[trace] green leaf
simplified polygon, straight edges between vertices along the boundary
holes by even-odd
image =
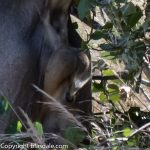
[[[119,92],[119,88],[118,85],[114,84],[108,84],[108,88],[110,88],[111,89]]]
[[[107,39],[108,38],[108,34],[103,32],[103,31],[98,30],[96,31],[91,35],[91,39],[96,40],[98,40],[102,38]]]
[[[107,101],[107,97],[103,92],[99,94],[101,95],[99,97],[101,102],[106,102]]]
[[[128,4],[123,7],[122,8],[122,12],[124,16],[128,16],[132,14],[136,13],[136,6],[131,2],[128,3]]]
[[[108,84],[108,85],[109,99],[114,103],[118,102],[120,100],[119,87],[115,84]]]
[[[132,147],[137,145],[137,142],[134,140],[128,140],[127,142],[128,146]]]
[[[103,84],[102,83],[98,83],[94,82],[93,84],[93,88],[92,91],[95,92],[99,92],[103,90]]]
[[[101,29],[112,29],[113,28],[113,24],[111,22],[107,22],[104,26],[103,25]]]
[[[137,6],[136,6],[132,3],[131,2],[129,3],[128,4],[124,6],[122,10],[125,17],[126,22],[128,27],[132,28],[132,27],[136,25],[141,17],[142,17],[142,13],[141,9]]]
[[[91,0],[80,0],[78,7],[79,16],[82,21],[86,16],[88,14],[89,14],[91,6],[90,1]]]
[[[19,120],[17,123],[17,132],[21,132],[22,126],[22,124]]]
[[[42,137],[43,135],[43,128],[41,123],[37,122],[34,123],[34,128],[36,129],[38,136]]]
[[[119,79],[114,80],[112,81],[113,83],[119,85],[120,86],[124,83]]]
[[[110,54],[112,53],[108,52],[101,52],[101,57],[105,58],[106,59],[111,60],[115,58],[116,57]]]
[[[66,140],[67,138],[70,142],[75,143],[80,143],[83,139],[85,137],[85,133],[80,130],[79,128],[75,127],[70,127],[65,129],[65,132],[64,136]]]
[[[114,145],[113,150],[117,150],[117,146],[115,146]]]
[[[106,69],[108,70],[103,70],[102,72],[103,76],[110,76],[114,75],[114,72],[110,69]]]
[[[116,103],[120,101],[120,96],[118,92],[114,92],[114,93],[109,94],[109,99],[114,103]]]
[[[132,134],[132,130],[129,128],[125,128],[123,131],[123,135],[126,137],[130,136]]]
[[[131,28],[133,27],[137,24],[139,20],[142,16],[142,12],[140,11],[130,16],[127,21],[127,25]]]
[[[80,0],[78,7],[79,16],[82,21],[90,12],[91,8],[97,4],[95,0]]]
[[[6,97],[2,96],[0,96],[0,115],[4,115],[2,114],[9,112],[11,108],[10,107],[9,103]]]
[[[101,49],[106,50],[112,51],[110,50],[113,49],[112,45],[108,44],[102,44],[100,45]]]

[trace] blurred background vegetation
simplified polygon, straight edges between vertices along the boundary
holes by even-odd
[[[81,36],[84,29],[86,36],[82,37],[84,39],[82,45],[83,49],[87,48],[90,50],[92,58],[92,79],[93,110],[94,122],[92,122],[93,128],[93,139],[97,139],[96,145],[97,149],[132,149],[130,148],[139,149],[149,149],[150,147],[149,131],[150,119],[150,42],[150,2],[146,0],[103,0],[81,0],[76,2],[76,9],[77,15],[82,22],[79,21],[77,30]]]

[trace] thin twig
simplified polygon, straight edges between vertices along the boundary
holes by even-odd
[[[56,101],[55,98],[45,92],[35,85],[33,84],[31,85],[39,92],[54,102]]]
[[[143,88],[140,87],[140,89],[143,94],[150,103],[150,98],[146,92],[145,94],[145,90],[144,92]]]
[[[149,81],[142,79],[141,81],[141,85],[142,84],[146,86],[149,86],[150,88],[150,81]]]
[[[137,129],[127,138],[129,139],[130,138],[142,130],[150,126],[150,122],[144,125],[138,129]]]

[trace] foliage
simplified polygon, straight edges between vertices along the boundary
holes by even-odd
[[[98,103],[108,106],[108,103],[111,107],[107,110],[108,115],[102,112],[98,113],[101,115],[96,115],[96,121],[99,127],[102,128],[105,139],[103,138],[99,141],[101,146],[114,147],[111,149],[121,149],[135,147],[145,148],[149,148],[150,146],[148,143],[148,136],[144,136],[145,134],[149,134],[148,131],[133,134],[135,129],[144,125],[149,122],[149,112],[143,116],[143,112],[138,108],[132,108],[125,112],[124,111],[123,107],[121,112],[117,106],[121,104],[120,87],[124,85],[130,86],[134,92],[139,92],[139,90],[142,78],[144,59],[148,50],[149,44],[147,44],[146,33],[150,32],[149,31],[150,23],[150,18],[148,15],[143,21],[143,12],[139,6],[135,5],[130,1],[124,0],[113,0],[107,1],[89,0],[80,0],[78,7],[78,12],[80,17],[84,22],[87,17],[92,20],[95,15],[94,9],[97,7],[105,12],[106,18],[103,18],[106,24],[101,26],[101,24],[98,28],[90,27],[95,29],[91,29],[90,38],[88,41],[85,41],[86,46],[92,49],[90,42],[91,40],[98,41],[102,40],[106,41],[102,43],[100,42],[96,50],[100,52],[100,57],[105,61],[105,65],[100,66],[98,59],[94,65],[94,70],[97,69],[101,72],[100,76],[93,81],[92,92],[98,95],[97,98]],[[110,62],[117,66],[119,63],[122,69],[121,74],[117,74],[116,70],[109,67],[107,62]],[[112,80],[112,76],[117,77]],[[99,83],[97,79],[101,80]],[[137,117],[136,114],[140,114]],[[99,131],[101,135],[102,131]],[[94,135],[97,136],[96,132]],[[101,143],[105,143],[104,145]]]
[[[43,128],[41,123],[37,122],[34,123],[34,128],[35,128],[39,137],[42,137],[44,132],[43,133]]]
[[[82,132],[81,131],[79,128],[75,127],[70,127],[66,129],[65,130],[65,135],[64,136],[66,140],[67,138],[70,142],[74,143],[78,143],[83,140],[83,139],[85,136],[86,135]]]
[[[10,108],[9,103],[6,97],[2,96],[0,96],[0,114],[3,115],[5,113],[9,112]]]

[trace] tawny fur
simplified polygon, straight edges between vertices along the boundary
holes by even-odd
[[[69,96],[75,96],[79,89],[81,89],[84,85],[90,78],[90,61],[86,53],[80,51],[76,49],[71,48],[65,49],[62,48],[61,50],[54,52],[53,53],[47,65],[44,80],[44,91],[51,95],[56,99],[59,101],[60,101],[65,104],[66,100],[66,94],[69,93]],[[56,66],[55,68],[53,67]]]
[[[68,96],[70,97],[75,95],[78,91],[80,89],[90,80],[91,76],[91,70],[90,59],[87,52],[80,51],[79,49],[75,48],[69,46],[64,42],[66,37],[64,36],[62,40],[61,33],[57,33],[57,32],[54,26],[49,22],[51,15],[49,11],[47,11],[45,15],[45,18],[43,18],[43,22],[45,30],[49,38],[49,42],[53,51],[53,52],[46,65],[46,68],[44,74],[44,82],[43,87],[44,91],[51,95],[56,99],[64,103],[66,98],[66,94],[70,95]],[[60,26],[60,28],[67,28],[67,26],[65,27]],[[67,31],[66,34],[68,34]]]

